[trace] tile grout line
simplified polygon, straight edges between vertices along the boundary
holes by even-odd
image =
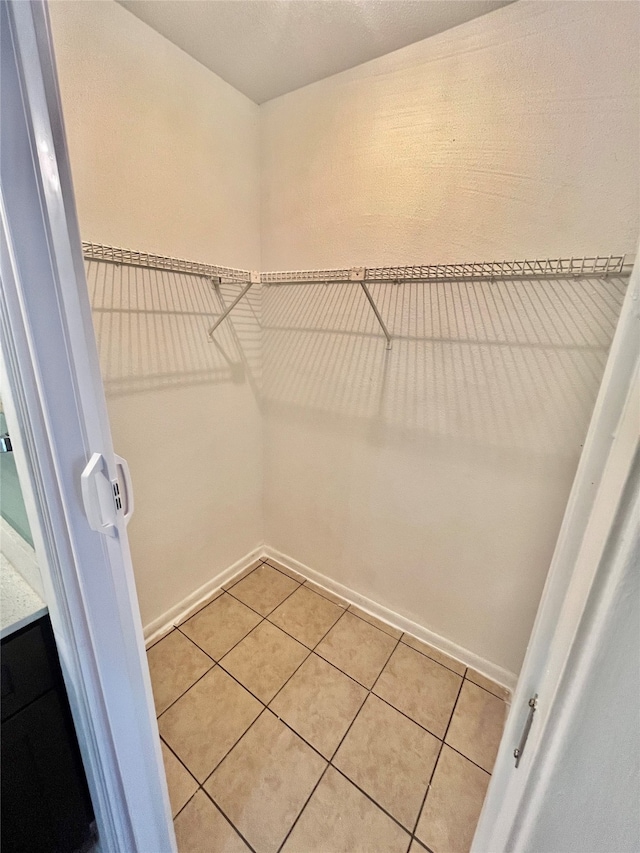
[[[280,853],[301,817],[314,794],[328,770],[330,766],[328,762],[327,764],[302,807],[296,818],[277,849],[277,853]]]
[[[270,612],[267,616],[263,616],[260,622],[251,629],[242,639],[226,652],[220,660],[219,664],[223,670],[225,672],[231,677],[240,685],[259,701],[267,708],[274,699],[310,656],[313,652],[313,649],[311,649],[299,640],[280,627],[271,622],[267,617],[276,610],[287,600],[296,593],[303,584],[299,584],[297,588],[295,589],[287,596],[274,608]],[[270,625],[283,633],[288,637],[303,647],[308,653],[287,679],[276,692],[272,698],[266,703],[258,697],[236,678],[232,673],[228,672],[224,666],[222,666],[221,661],[235,648],[265,621],[269,622]],[[275,567],[269,565],[271,569]],[[236,599],[235,600],[240,601],[240,599]],[[340,616],[336,622],[341,618]],[[331,628],[327,629],[331,631]]]
[[[465,678],[464,674],[458,671],[436,659],[427,653],[409,644],[403,639],[405,635],[411,637],[422,643],[421,641],[404,631],[399,641],[403,644],[403,645],[417,652],[432,661],[444,667],[459,676]],[[441,654],[455,661],[456,659],[442,652]],[[466,672],[468,667],[460,662],[459,662]]]
[[[368,793],[349,777],[347,776],[345,772],[331,762],[329,762],[329,766],[342,776],[347,782],[355,787],[362,794],[375,806],[386,815],[409,836],[409,840],[411,841],[411,832],[395,817],[384,807],[373,798],[371,794]]]
[[[464,679],[474,686],[488,693],[501,701],[506,705],[510,706],[511,702],[506,700],[492,691],[480,685],[475,682],[465,674]],[[468,672],[469,666],[466,671]]]
[[[452,746],[451,744],[442,742],[444,746],[445,745],[450,749],[465,759],[476,767],[481,770],[488,775],[491,776],[492,772],[488,771],[483,767],[463,753],[458,749]]]
[[[247,844],[251,850],[255,853],[254,849],[240,832],[218,803],[214,799],[204,787],[204,786],[216,771],[264,713],[269,712],[274,717],[279,720],[275,713],[265,706],[260,713],[247,729],[234,744],[206,778],[200,787],[234,829]],[[329,766],[327,760],[293,730],[281,721],[296,737],[299,737],[303,742],[317,753],[328,764],[323,770],[321,775],[302,807],[300,812],[279,848],[283,845],[294,826]]]
[[[333,593],[325,593],[325,589],[314,581],[312,581],[306,577],[302,585],[310,584],[314,584],[318,590],[322,590],[322,592],[316,592],[330,602],[335,603],[326,596],[330,594],[336,598],[346,602],[347,606],[345,609],[353,615],[375,628],[397,640],[402,643],[409,648],[428,658],[434,662],[444,667],[450,671],[463,678],[467,676],[464,674],[471,668],[449,655],[436,649],[435,651],[437,651],[444,656],[449,658],[459,664],[464,668],[465,673],[461,673],[458,670],[454,669],[441,661],[436,659],[430,655],[426,652],[412,646],[404,640],[405,636],[411,637],[416,640],[416,641],[425,645],[429,645],[423,641],[409,633],[393,626],[388,624],[389,629],[396,631],[400,631],[401,636],[397,638],[383,629],[365,619],[357,613],[350,609],[353,607],[362,610],[359,606],[340,597]],[[469,678],[467,679],[479,687],[482,687],[482,685],[478,685]],[[499,698],[506,702],[500,695],[496,697]],[[491,693],[491,691],[483,687],[482,689],[486,690]],[[496,696],[498,694],[492,693],[492,695]],[[309,591],[316,591],[314,588]],[[272,568],[276,568],[273,565]],[[376,616],[371,618],[377,618]]]
[[[204,650],[198,643],[183,632],[181,626],[174,629],[181,633],[188,639],[198,648],[206,654],[219,665],[221,660],[234,649],[256,629],[266,618],[253,609],[247,608],[260,617],[259,622],[252,626],[244,635],[225,651],[223,655],[217,660]],[[243,603],[231,596],[235,601],[241,604]]]
[[[156,646],[169,636],[170,633],[174,630],[176,626],[172,625],[167,632],[148,646],[145,645],[145,653],[148,654],[150,650]]]
[[[424,793],[420,807],[418,811],[417,815],[411,835],[411,840],[416,839],[416,833],[418,825],[424,809],[427,798],[440,757],[444,744],[441,740],[439,747],[437,756]]]
[[[190,637],[184,633],[181,629],[183,625],[193,617],[189,617],[189,619],[184,621],[180,626],[176,626],[171,630],[176,630],[192,643],[195,646],[212,660],[214,661],[214,665],[218,665],[221,669],[235,681],[244,689],[265,707],[268,707],[268,703],[265,704],[265,702],[257,696],[236,678],[222,665],[222,660],[241,643],[252,633],[265,621],[269,621],[269,624],[281,631],[306,649],[308,649],[308,647],[282,629],[279,626],[275,625],[268,620],[267,616],[264,616],[260,613],[252,608],[244,602],[232,595],[227,590],[223,590],[222,595],[218,596],[208,603],[210,604],[222,597],[225,593],[229,594],[231,598],[254,612],[258,616],[260,617],[260,621],[255,625],[242,637],[232,646],[224,653],[220,659],[216,661],[214,658],[203,649]],[[270,611],[269,615],[275,611],[280,605],[290,597],[303,585],[299,584],[297,588],[295,589],[284,599]],[[185,695],[197,682],[195,682],[180,695],[172,704],[172,705]],[[258,566],[238,581],[238,583],[250,576],[257,568],[261,568]],[[300,666],[302,665],[309,655],[307,655],[301,663]],[[208,673],[204,673],[202,677]],[[264,560],[263,562],[261,565],[264,565]],[[271,569],[275,567],[270,566]],[[296,669],[296,670],[300,667],[297,667]],[[210,668],[208,671],[212,670]],[[197,614],[193,614],[194,616]]]
[[[314,654],[321,659],[324,660],[321,656],[317,654],[315,650],[317,647],[327,635],[338,623],[341,619],[344,614],[341,614],[336,621],[325,633],[316,644],[313,648],[309,649],[309,653],[300,664],[296,669],[282,685],[271,699],[269,702],[267,708],[273,702],[288,683],[294,676],[306,661]],[[293,639],[297,639],[289,634],[281,628],[280,629],[286,634]],[[350,679],[354,681],[356,679]],[[307,649],[309,648],[305,646]]]
[[[400,642],[399,638],[388,656],[383,666],[374,681],[369,691],[370,693],[373,692],[375,687],[383,672],[386,668],[393,655],[397,649]]]
[[[307,659],[315,651],[318,646],[327,635],[343,617],[345,613],[350,612],[348,608],[341,608],[342,612],[333,624],[329,627],[325,633],[311,649],[295,637],[279,626],[271,622],[267,617],[274,612],[304,584],[300,584],[265,616],[252,608],[240,599],[234,596],[227,590],[223,590],[221,594],[214,599],[211,600],[198,611],[178,625],[174,626],[168,633],[154,644],[155,645],[168,637],[173,631],[177,631],[211,660],[213,664],[208,670],[188,687],[159,714],[157,718],[161,716],[190,690],[200,680],[217,665],[226,673],[266,707],[270,704]],[[265,621],[269,621],[269,623],[280,630],[293,640],[308,649],[309,653],[287,680],[267,704],[253,693],[243,684],[230,673],[225,668],[221,663],[224,657],[232,651],[245,639],[258,628],[260,624]],[[232,646],[231,646],[219,660],[215,659],[182,630],[182,626],[192,619],[196,615],[210,605],[223,596],[225,593],[229,594],[234,600],[250,609],[258,616],[260,616],[260,621],[254,626]],[[317,656],[324,660],[343,674],[365,689],[370,691],[371,689],[362,684],[329,661],[322,657],[322,655]],[[259,566],[258,566],[238,581],[238,583],[250,576]],[[264,560],[261,565],[267,564],[276,571],[280,571]],[[390,654],[394,652],[400,640],[397,640],[396,645]],[[286,577],[290,577],[283,572],[279,572]],[[374,626],[370,626],[378,629],[382,633],[386,633]],[[387,665],[390,655],[383,667]],[[358,618],[357,614],[351,613]],[[314,592],[311,588],[309,591]],[[329,601],[326,597],[324,600]],[[292,577],[288,579],[294,580]]]
[[[328,762],[331,767],[358,790],[378,808],[382,811],[398,825],[403,830],[409,834],[409,844],[411,843],[412,837],[411,832],[405,827],[379,803],[336,765],[335,766],[334,761],[342,745],[346,739],[361,713],[368,699],[372,694],[373,688],[384,670],[396,649],[400,640],[398,639],[394,647],[382,667],[371,688],[365,688],[367,693],[357,712],[333,752]]]
[[[251,691],[251,689],[241,682],[237,677],[227,670],[219,663],[220,668],[240,686],[264,706],[265,709],[268,709],[270,703],[275,697],[282,687],[277,692],[268,702],[266,702]],[[304,647],[308,653],[292,674],[287,679],[286,684],[293,676],[313,652]]]
[[[179,809],[175,816],[173,816],[172,820],[174,823],[177,818],[193,799],[198,792],[202,788],[198,782],[198,786],[196,790],[188,799],[184,805]]]
[[[445,744],[445,740],[455,712],[465,679],[462,677],[454,704],[444,733],[440,745],[438,753],[424,796],[411,836],[412,840],[416,838],[416,833],[418,825],[422,816],[430,788]],[[421,843],[420,839],[416,839]]]
[[[305,584],[301,584],[300,587],[272,611],[267,618],[270,623],[281,630],[293,639],[300,643],[314,652],[317,647],[327,635],[340,620],[346,611],[345,609],[341,608],[342,612],[313,646],[309,646],[301,640],[292,634],[285,628],[271,621],[270,617],[290,598]],[[328,602],[327,598],[322,600],[332,604],[334,602]],[[314,594],[313,590],[307,590]],[[322,598],[322,596],[317,597]]]
[[[352,675],[343,670],[333,662],[323,657],[317,650],[317,648],[330,631],[336,626],[344,614],[350,611],[344,610],[340,617],[336,621],[327,631],[314,647],[311,651],[311,653],[316,655],[321,660],[326,663],[346,677],[360,687],[367,691],[368,694],[371,693],[378,699],[383,702],[389,707],[395,711],[400,714],[411,722],[418,726],[424,731],[442,742],[442,738],[434,732],[430,730],[425,726],[417,721],[387,700],[374,692],[374,688],[392,656],[401,641],[397,639],[396,644],[385,662],[372,687],[370,688],[360,682]],[[295,675],[295,671],[287,681],[282,686],[278,692],[273,698],[268,705],[274,700],[284,687],[289,680]],[[287,633],[284,629],[280,628],[288,636],[295,640],[297,639],[292,635]],[[456,673],[452,670],[448,670],[459,677],[463,681],[463,677],[458,673]],[[306,661],[311,655],[310,655],[299,665],[298,670]],[[432,661],[439,665],[444,666],[436,661]],[[366,696],[365,699],[366,702]]]
[[[185,624],[205,609],[217,599],[223,595],[225,591],[222,587],[217,587],[211,594],[202,606],[185,618],[176,624],[174,622],[173,628],[177,628]]]
[[[209,781],[211,777],[233,750],[251,729],[266,710],[268,710],[264,705],[256,717],[242,734],[236,739],[232,745],[223,756],[215,765],[207,775],[201,784],[204,790],[204,785]]]
[[[369,793],[350,777],[339,767],[333,762],[343,742],[346,738],[365,704],[367,699],[372,694],[367,694],[356,714],[329,759],[316,747],[282,718],[277,717],[277,714],[270,708],[266,708],[297,737],[301,740],[323,760],[358,790],[378,808],[382,811],[396,823],[409,835],[411,840],[411,830],[408,829]],[[418,819],[421,813],[418,812]],[[442,747],[442,741],[439,746]]]
[[[328,759],[324,756],[322,756],[327,763],[327,767],[325,769],[320,780],[318,782],[318,786],[323,776],[326,774],[326,773],[330,766],[331,767],[342,776],[351,784],[352,784],[364,795],[374,803],[378,808],[383,808],[361,789],[350,779],[343,773],[333,764],[333,760],[337,754],[342,744],[348,735],[356,720],[360,714],[368,698],[371,693],[371,691],[366,688],[364,688],[367,692],[357,712],[345,731],[339,742],[333,751],[330,758]],[[300,813],[296,819],[285,839],[283,842],[283,846],[286,841],[290,833],[299,819],[308,804],[311,797],[315,791],[315,787],[309,798],[303,807]],[[311,744],[307,744],[313,749],[321,755],[318,750],[311,746]],[[386,814],[387,814],[386,810],[382,809]],[[306,739],[304,742],[307,743]],[[338,671],[342,672],[341,670]],[[301,737],[300,735],[297,736]],[[391,815],[388,816],[391,817]],[[386,667],[386,662],[385,665]],[[351,679],[354,680],[356,679]],[[364,685],[359,685],[362,686]],[[285,724],[286,726],[286,721]]]
[[[267,561],[261,558],[255,558],[260,561],[259,565],[254,567],[246,572],[244,575],[241,569],[235,577],[229,580],[226,584],[224,584],[219,588],[227,592],[243,580],[251,575],[256,569],[261,567]]]
[[[179,623],[174,623],[164,635],[153,642],[153,643],[144,649],[147,654],[153,648],[169,636],[174,630],[178,630],[185,624],[209,606],[216,600],[224,595],[228,591],[222,585],[213,591],[207,601],[197,610]],[[238,583],[251,575],[260,566],[256,566],[235,583]],[[181,632],[188,639],[192,639],[182,632]],[[215,593],[220,593],[213,598]],[[266,562],[262,561],[261,565]],[[234,600],[239,601],[239,599]]]
[[[323,660],[331,665],[343,674],[350,678],[370,693],[371,692],[382,672],[387,665],[391,657],[395,651],[400,640],[396,639],[396,643],[384,663],[374,682],[372,687],[369,687],[358,680],[355,676],[351,675],[343,670],[332,661],[324,657],[321,653],[316,651],[317,648],[327,635],[338,623],[342,619],[342,615],[317,645],[313,651]],[[355,614],[346,609],[343,615],[347,613],[359,619],[370,627],[374,628],[385,636],[395,639],[389,635],[359,617]]]
[[[403,632],[396,628],[369,614],[361,608],[356,605],[349,603],[347,608],[350,613],[373,627],[375,627],[395,640],[400,641],[403,635]],[[381,627],[365,618],[359,613],[364,613],[364,614],[386,626],[386,629]],[[400,637],[394,635],[396,633],[400,633]],[[392,630],[394,633],[390,633]],[[358,610],[361,612],[356,612]]]
[[[205,795],[213,805],[220,813],[224,819],[238,835],[243,841],[252,853],[256,853],[255,849],[229,818],[219,805],[202,785],[201,789]]]
[[[217,666],[216,662],[212,660],[212,665],[201,675],[173,701],[159,714],[157,714],[156,719],[158,720],[190,690],[210,672]]]
[[[225,590],[229,595],[242,604],[252,610],[264,620],[270,615],[298,590],[303,584],[290,577],[282,572],[278,572],[283,576],[297,584],[297,586],[289,593],[265,615],[261,613],[238,597],[234,595],[230,590]],[[259,568],[261,567],[259,566],[240,580],[233,588],[245,580]],[[279,571],[267,563],[270,568],[276,571]]]
[[[236,642],[217,660],[204,650],[198,643],[183,632],[180,627],[174,629],[191,641],[197,648],[213,660],[216,665],[220,666],[220,661],[234,649],[256,629],[265,620],[263,618],[251,628]]]
[[[161,742],[174,756],[191,777],[196,781],[197,785],[200,786],[200,782],[192,773],[187,766],[177,754],[167,741],[159,734],[159,738]]]
[[[171,631],[171,630],[178,629],[189,621],[205,609],[216,600],[229,591],[223,586],[215,588],[206,602],[194,612],[177,624],[174,624],[169,632],[163,637],[152,644],[147,651],[167,636]],[[249,577],[259,566],[255,566],[235,582],[232,586],[234,586],[242,580]],[[214,597],[212,596],[216,593],[220,593]],[[261,565],[266,561],[262,561],[260,565]]]
[[[339,596],[327,590],[316,582],[309,579],[305,578],[303,585],[310,585],[310,591],[314,591],[326,600],[330,601],[335,604],[336,602],[329,598],[329,595],[346,603],[346,605],[343,609],[347,610],[351,603]],[[316,589],[311,588],[312,583]]]
[[[392,703],[380,696],[372,690],[371,692],[376,698],[408,720],[433,737],[442,743],[442,738],[422,724],[418,722],[406,713],[392,704]]]

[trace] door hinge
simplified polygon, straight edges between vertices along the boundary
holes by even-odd
[[[13,452],[12,444],[8,431],[0,436],[0,453]]]
[[[537,707],[538,694],[535,694],[528,702],[529,711],[518,747],[514,751],[515,765],[516,769],[518,767],[525,748],[532,724],[535,711]]]

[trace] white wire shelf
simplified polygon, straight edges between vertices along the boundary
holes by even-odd
[[[493,280],[562,277],[597,277],[630,273],[632,264],[626,262],[625,254],[574,258],[552,258],[528,260],[496,261],[426,265],[415,265],[384,267],[372,267],[345,269],[265,272],[260,275],[263,284],[324,283],[362,280],[362,271],[366,282],[390,281],[395,283],[429,281]]]
[[[245,282],[251,281],[251,273],[248,271],[163,256],[83,241],[82,246],[84,259],[111,263],[119,265],[139,267],[200,276],[226,281]]]
[[[283,271],[269,271],[260,273],[260,283],[269,284],[342,282],[366,280],[373,282],[434,281],[506,279],[558,277],[597,277],[630,273],[632,264],[624,255],[592,256],[594,257],[533,259],[441,264]],[[250,282],[253,274],[249,271],[153,254],[84,241],[82,245],[85,259],[188,274],[239,282]]]
[[[242,290],[216,320],[209,331],[209,338],[254,284],[277,285],[323,283],[355,283],[361,287],[386,338],[387,348],[391,349],[392,337],[368,288],[367,283],[388,283],[473,281],[526,280],[557,278],[600,278],[609,276],[630,274],[633,261],[627,261],[625,255],[612,255],[541,259],[382,267],[359,267],[336,269],[254,272],[191,261],[88,242],[82,242],[84,259],[122,265],[139,267],[205,277],[215,286],[228,282],[244,284]]]
[[[317,283],[351,281],[351,268],[344,269],[308,270],[261,272],[261,283],[266,284],[307,283]]]

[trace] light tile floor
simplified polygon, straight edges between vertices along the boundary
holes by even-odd
[[[216,592],[205,606],[149,649],[148,656],[179,853],[409,853],[465,853],[469,849],[501,737],[509,697],[504,688],[418,640],[391,627],[278,564],[261,561]]]

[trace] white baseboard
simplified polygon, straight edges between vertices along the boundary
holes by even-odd
[[[300,575],[368,612],[398,630],[405,632],[430,645],[447,655],[476,670],[513,693],[517,682],[517,675],[440,636],[427,628],[370,599],[270,546],[261,545],[251,551],[145,627],[144,632],[146,647],[150,646],[207,603],[217,590],[235,576],[243,572],[262,559],[269,559]]]
[[[261,552],[262,556],[283,565],[285,569],[290,569],[368,612],[393,627],[411,635],[459,661],[463,664],[476,670],[513,693],[517,682],[517,675],[442,637],[425,627],[368,598],[269,546],[265,546]]]
[[[215,592],[224,584],[235,575],[247,570],[253,562],[258,562],[265,549],[263,545],[259,545],[226,569],[216,575],[210,580],[167,611],[144,627],[143,632],[147,648],[157,641],[192,614],[205,605]]]

